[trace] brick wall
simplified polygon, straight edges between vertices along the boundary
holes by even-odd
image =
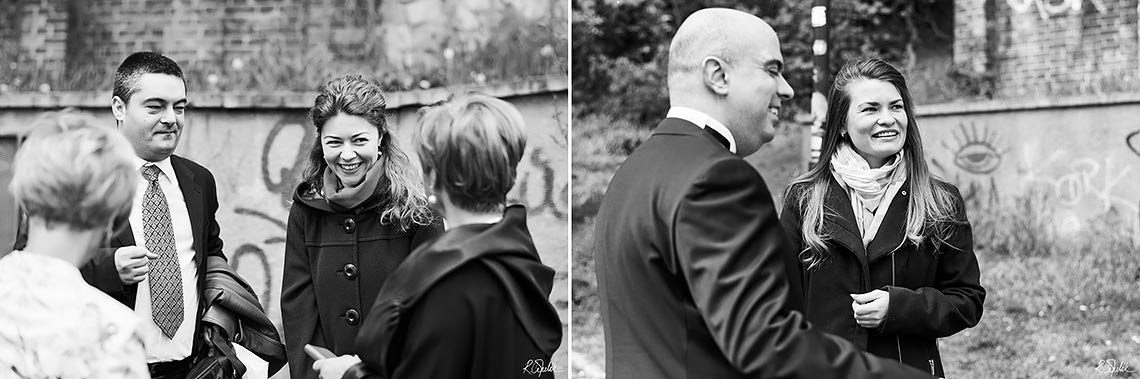
[[[1040,95],[1076,95],[1135,91],[1140,85],[1140,63],[1138,59],[1137,36],[1140,31],[1137,15],[1137,0],[1108,1],[1104,0],[956,0],[955,5],[955,63],[978,72],[988,69],[995,78],[996,97],[1007,98]]]
[[[44,67],[65,66],[67,77],[106,76],[131,51],[158,50],[179,62],[186,71],[210,71],[220,75],[222,84],[236,70],[248,70],[254,66],[282,66],[284,72],[250,75],[255,83],[290,78],[318,68],[325,79],[333,72],[414,72],[403,84],[410,85],[444,70],[465,53],[477,54],[499,38],[505,23],[547,27],[548,40],[566,40],[566,0],[123,0],[8,0],[16,6],[0,6],[0,46],[11,46],[17,40],[20,58]],[[64,82],[65,89],[101,89],[109,86],[109,80],[97,79],[108,84],[98,88],[71,88]],[[314,89],[307,83],[292,90]],[[471,78],[455,77],[451,84]],[[443,55],[450,48],[450,60]],[[8,50],[0,58],[13,55]],[[322,82],[313,77],[309,82]]]

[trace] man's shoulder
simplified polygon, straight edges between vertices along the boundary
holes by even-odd
[[[213,180],[213,176],[210,170],[198,163],[190,159],[176,155],[170,155],[171,165],[175,167],[177,172],[178,168],[183,168],[191,172],[196,176],[202,175],[212,181]]]

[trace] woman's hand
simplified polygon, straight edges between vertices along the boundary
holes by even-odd
[[[889,292],[881,290],[874,290],[867,293],[850,295],[853,300],[852,305],[854,316],[859,326],[866,328],[875,328],[881,326],[886,317],[889,306]]]
[[[347,355],[331,358],[316,360],[313,365],[312,368],[319,373],[319,378],[324,379],[340,379],[349,368],[361,362],[361,360],[355,355]]]

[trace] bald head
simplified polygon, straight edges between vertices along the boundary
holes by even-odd
[[[729,65],[740,64],[742,60],[754,55],[760,49],[769,49],[779,54],[779,44],[775,31],[763,20],[753,15],[741,11],[724,8],[706,8],[693,13],[680,26],[670,44],[668,67],[668,83],[671,99],[679,92],[683,96],[693,93],[693,86],[701,85],[701,70],[707,57],[719,58]]]
[[[772,27],[757,17],[744,12],[721,8],[711,8],[698,11],[689,16],[678,29],[671,43],[668,66],[668,88],[671,107],[685,107],[698,110],[719,121],[729,129],[737,147],[737,153],[743,156],[749,155],[774,138],[782,100],[790,99],[794,92],[782,75],[783,61],[777,36]]]

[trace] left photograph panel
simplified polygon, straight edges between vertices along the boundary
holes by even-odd
[[[567,0],[250,1],[107,1],[91,3],[60,0],[13,3],[0,11],[0,175],[0,370],[20,377],[249,378],[436,377],[443,378],[568,378],[569,270],[569,64]]]

